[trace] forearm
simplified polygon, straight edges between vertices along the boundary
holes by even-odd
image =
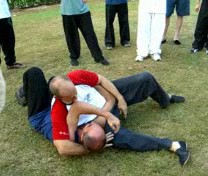
[[[99,80],[100,80],[99,84],[109,92],[119,101],[124,101],[124,98],[123,97],[111,81],[110,81],[101,75],[99,75]]]
[[[83,155],[88,153],[90,152],[86,149],[85,149],[83,145],[69,141],[70,140],[54,140],[53,142],[58,151],[60,155],[72,155],[70,156],[77,155]]]

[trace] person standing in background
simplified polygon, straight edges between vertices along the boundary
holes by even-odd
[[[205,47],[206,49],[206,54],[208,54],[208,0],[202,0],[201,6],[200,4],[200,0],[196,0],[196,4],[195,8],[196,12],[200,12],[199,13],[195,30],[194,36],[194,40],[192,44],[192,46],[191,53],[195,53],[201,50]]]
[[[79,32],[78,30],[79,28],[85,40],[93,58],[95,62],[100,63],[103,65],[109,65],[109,62],[105,59],[101,50],[99,46],[98,42],[93,26],[91,16],[91,14],[87,5],[86,4],[86,0],[61,0],[61,11],[64,31],[69,52],[70,52],[71,64],[73,66],[77,66],[79,65],[80,49],[81,51]]]
[[[166,16],[166,25],[163,37],[162,44],[166,42],[166,36],[168,29],[170,21],[170,18],[174,11],[175,8],[176,10],[177,15],[176,26],[175,33],[173,41],[175,45],[181,45],[180,38],[180,33],[183,22],[183,17],[186,16],[190,15],[190,0],[167,0],[167,4],[166,11],[167,9]]]
[[[23,64],[19,63],[16,62],[15,49],[15,36],[12,22],[11,15],[8,4],[7,0],[0,0],[0,46],[5,56],[5,61],[8,69],[15,69],[27,67]]]
[[[106,49],[110,50],[114,48],[115,46],[115,42],[114,27],[113,25],[116,14],[118,15],[119,27],[120,41],[121,45],[126,47],[130,47],[130,34],[128,16],[128,0],[106,0],[105,10],[106,20],[105,39],[105,43]]]
[[[160,48],[163,34],[165,26],[165,22],[166,4],[166,0],[141,0],[139,1],[138,14],[138,19],[137,40],[137,55],[135,60],[138,61],[142,61],[150,54],[153,60],[157,61],[161,60],[161,50]]]

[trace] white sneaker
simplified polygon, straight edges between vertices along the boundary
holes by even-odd
[[[142,61],[144,60],[144,57],[140,55],[137,55],[137,58],[136,56],[135,61],[143,62]]]
[[[208,56],[208,49],[206,49],[206,53]]]
[[[152,54],[151,57],[154,61],[158,61],[162,59],[161,58],[159,54]]]

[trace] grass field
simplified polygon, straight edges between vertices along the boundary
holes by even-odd
[[[27,64],[27,68],[34,66],[42,67],[48,79],[52,75],[62,74],[75,69],[88,69],[99,73],[112,80],[118,78],[140,72],[147,71],[151,72],[168,92],[186,96],[186,103],[172,105],[167,109],[160,109],[158,105],[150,99],[140,104],[129,107],[128,120],[122,121],[122,125],[136,131],[162,137],[169,137],[175,140],[186,140],[192,153],[192,157],[187,166],[183,168],[179,165],[177,156],[166,151],[141,153],[110,148],[100,152],[78,157],[60,157],[52,144],[47,141],[40,135],[33,131],[29,126],[27,120],[27,109],[19,106],[15,100],[14,93],[17,88],[22,82],[22,75],[26,69],[18,70],[7,70],[4,61],[1,66],[7,85],[7,94],[6,105],[0,116],[0,176],[7,176],[18,175],[33,176],[44,175],[53,176],[78,176],[82,175],[89,176],[138,176],[206,176],[208,169],[208,140],[207,136],[208,126],[208,100],[207,102],[208,88],[207,78],[208,72],[208,55],[203,51],[191,56],[190,51],[197,15],[194,11],[194,1],[191,1],[191,16],[184,18],[184,25],[181,32],[181,46],[174,46],[173,39],[175,24],[175,14],[171,19],[171,24],[167,38],[167,43],[162,46],[162,62],[155,62],[149,58],[141,63],[135,62],[136,50],[137,11],[138,1],[133,0],[129,1],[129,16],[132,46],[129,48],[125,48],[120,45],[118,34],[118,23],[116,19],[115,24],[116,40],[117,44],[115,49],[111,51],[106,51],[104,47],[104,37],[105,21],[104,2],[100,0],[90,0],[89,5],[91,10],[94,27],[101,47],[105,55],[112,64],[106,67],[94,62],[86,45],[81,35],[82,47],[80,65],[72,68],[69,64],[69,59],[58,5],[33,9],[28,9],[14,13],[13,20],[16,37],[16,49],[17,61]]]

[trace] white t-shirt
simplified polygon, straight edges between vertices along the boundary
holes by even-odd
[[[94,88],[87,85],[76,85],[77,95],[77,99],[80,101],[90,104],[99,108],[103,108],[106,102],[105,98]],[[78,126],[85,124],[93,120],[98,116],[94,114],[81,114],[79,117]],[[71,107],[71,105],[66,105],[67,110],[69,111]],[[52,101],[52,107],[55,100],[55,98],[53,98]]]
[[[139,11],[143,11],[151,13],[166,13],[166,0],[140,0],[139,3]]]
[[[7,1],[8,0],[0,0],[0,19],[7,18],[11,17],[11,16],[9,8]]]
[[[2,73],[1,68],[0,70],[0,113],[2,111],[5,104],[5,99],[6,91],[6,87],[4,79]]]

